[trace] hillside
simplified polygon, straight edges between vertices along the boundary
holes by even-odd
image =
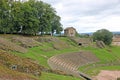
[[[100,70],[106,70],[115,71],[119,71],[120,69],[120,65],[119,67],[120,63],[120,47],[118,46],[110,46],[112,47],[107,47],[102,49],[90,47],[83,48],[83,50],[89,51],[96,55],[100,61],[94,64],[90,64],[83,66],[80,67],[79,70],[86,74],[87,74],[94,77],[95,76],[99,73],[102,71]],[[108,80],[110,79],[105,79]]]
[[[5,80],[11,79],[9,80],[13,79],[11,80],[19,80],[23,79],[23,80],[25,79],[36,80],[38,79],[32,76],[32,75],[36,75],[40,76],[41,74],[41,70],[45,68],[35,63],[34,62],[33,60],[25,58],[22,58],[18,56],[14,55],[2,50],[0,50],[0,79]]]
[[[49,66],[47,64],[47,59],[52,56],[54,55],[72,51],[75,52],[76,48],[72,49],[74,46],[74,43],[70,43],[66,41],[70,39],[65,38],[57,39],[59,38],[47,37],[41,37],[35,36],[37,37],[32,36],[28,36],[14,35],[0,35],[0,76],[1,74],[0,79],[9,80],[19,80],[23,79],[34,80],[47,80],[47,78],[43,76],[51,77],[51,80],[60,80],[57,78],[62,77],[64,78],[61,80],[70,80],[68,79],[74,80],[78,80],[80,79],[69,76],[63,76],[61,72],[57,71],[58,72],[50,70]],[[71,48],[71,50],[69,51],[69,48]],[[62,75],[59,75],[60,74]]]
[[[96,75],[101,71],[99,70],[120,70],[120,66],[119,68],[120,62],[120,51],[119,46],[114,46],[108,47],[101,49],[97,47],[96,47],[94,43],[90,46],[83,47],[78,45],[76,42],[66,37],[52,37],[48,36],[44,37],[38,36],[31,36],[13,35],[8,34],[4,35],[0,35],[0,79],[8,79],[19,80],[19,79],[42,80],[83,80],[83,78],[76,78],[63,72],[64,71],[51,70],[51,66],[48,65],[47,61],[52,57],[57,56],[54,58],[59,59],[60,59],[63,63],[56,61],[56,63],[60,64],[64,66],[66,65],[70,68],[73,69],[70,66],[74,66],[73,63],[76,65],[80,72],[84,73],[92,77]],[[84,62],[80,65],[79,61],[80,62],[82,62],[82,61]],[[73,64],[68,65],[71,61],[72,63]],[[72,57],[76,57],[77,58],[72,58]],[[62,64],[65,63],[69,63],[67,64]],[[81,53],[80,55],[80,52],[83,52],[83,53]],[[65,60],[68,62],[64,62]],[[85,53],[84,52],[87,52],[89,53]],[[78,54],[73,54],[76,53]],[[84,65],[82,64],[85,63]]]

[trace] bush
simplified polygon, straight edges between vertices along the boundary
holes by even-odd
[[[113,35],[112,32],[109,31],[105,29],[100,29],[102,30],[99,30],[94,33],[93,34],[93,39],[94,41],[98,40],[99,41],[103,41],[106,45],[110,45],[111,44]]]

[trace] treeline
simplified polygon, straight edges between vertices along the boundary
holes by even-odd
[[[48,34],[52,33],[53,34],[55,32],[59,33],[64,29],[60,26],[62,26],[60,22],[60,18],[56,13],[55,9],[48,4],[41,1],[34,0],[30,0],[22,2],[21,0],[0,0],[0,33],[5,33],[3,34],[10,33],[15,33],[26,34],[35,35],[39,33],[42,35],[44,34]]]

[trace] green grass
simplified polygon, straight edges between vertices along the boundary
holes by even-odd
[[[68,43],[69,44],[69,48],[62,49],[58,50],[54,49],[51,42],[47,43],[43,42],[45,43],[42,43],[42,46],[35,47],[31,48],[29,48],[27,53],[22,54],[17,52],[13,52],[16,54],[20,56],[30,58],[37,61],[42,65],[48,68],[49,68],[48,64],[47,63],[48,58],[49,58],[55,55],[62,54],[66,53],[79,52],[79,48],[73,45],[76,44],[68,40],[70,39],[67,38],[63,38],[65,37],[61,38],[60,36],[61,41],[62,39],[63,41]],[[63,44],[62,46],[64,46]]]
[[[14,54],[16,54],[20,56],[30,58],[37,61],[43,66],[47,68],[49,68],[48,64],[47,63],[48,58],[49,58],[55,55],[68,53],[77,52],[82,51],[80,50],[89,51],[96,55],[96,56],[100,61],[94,64],[90,64],[80,67],[79,70],[85,73],[90,75],[94,75],[98,73],[101,70],[120,70],[120,68],[119,64],[117,64],[119,61],[120,63],[120,47],[116,46],[107,47],[103,49],[91,47],[78,47],[77,44],[72,41],[68,38],[64,37],[59,37],[59,39],[63,41],[69,45],[69,48],[66,48],[58,50],[53,47],[53,42],[45,43],[45,42],[40,44],[42,44],[42,45],[37,47],[29,48],[27,53],[22,54],[17,52],[14,52]],[[79,79],[75,78],[68,76],[59,75],[48,73],[43,73],[40,79],[41,80],[77,80]],[[118,65],[110,65],[110,66],[104,64],[107,64],[113,64],[111,63],[115,63]],[[103,64],[105,65],[103,66],[100,65]],[[62,46],[64,46],[63,44]]]
[[[28,52],[24,54],[19,54],[18,52],[18,55],[25,57],[26,57],[36,60],[42,65],[46,67],[48,67],[47,61],[48,59],[49,58],[55,55],[66,53],[79,51],[77,50],[79,49],[73,48],[66,49],[60,50],[56,50],[54,49],[50,51],[46,51],[46,52],[41,50],[41,48],[44,48],[42,47],[33,47],[35,48],[30,48]]]
[[[103,49],[91,47],[87,47],[83,48],[82,49],[86,51],[89,51],[96,55],[96,58],[97,56],[100,60],[100,62],[108,62],[115,61],[119,59],[120,61],[120,47],[118,46],[114,46],[110,47],[107,47]]]
[[[49,68],[48,63],[47,65],[47,60],[51,57],[55,55],[62,54],[66,53],[79,52],[80,49],[74,45],[76,44],[67,38],[65,37],[60,37],[59,39],[63,41],[69,45],[69,48],[66,48],[58,50],[53,47],[53,42],[45,43],[45,42],[40,44],[42,44],[42,45],[37,47],[29,48],[27,53],[23,53],[22,55],[22,53],[14,52],[13,53],[26,58],[30,58],[37,61],[38,63],[39,61],[39,64],[47,68]],[[69,76],[66,76],[54,74],[50,73],[42,72],[42,77],[41,75],[40,80],[83,80],[81,79]],[[62,46],[64,46],[63,44]]]
[[[91,75],[95,75],[99,73],[101,69],[102,70],[120,70],[120,65],[119,67],[120,63],[120,47],[118,46],[110,46],[112,47],[107,47],[103,49],[90,47],[81,48],[84,50],[90,51],[91,52],[96,55],[96,56],[100,61],[96,63],[83,66],[79,68],[79,70],[87,74]]]
[[[90,69],[85,71],[84,73],[89,74],[87,75],[93,76],[97,75],[101,70],[120,70],[120,66],[114,66],[116,65],[112,66],[101,66],[93,68]],[[83,68],[80,68],[80,72],[81,71],[85,68],[81,67]]]
[[[114,46],[110,47],[114,56],[118,57],[120,60],[120,46]]]
[[[40,76],[40,80],[82,80],[82,79],[69,76],[57,75],[58,74],[47,73],[43,72],[41,78]]]

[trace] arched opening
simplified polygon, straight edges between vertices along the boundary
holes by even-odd
[[[82,46],[82,43],[77,44],[80,46]]]
[[[11,68],[13,70],[17,70],[17,65],[12,65]]]

